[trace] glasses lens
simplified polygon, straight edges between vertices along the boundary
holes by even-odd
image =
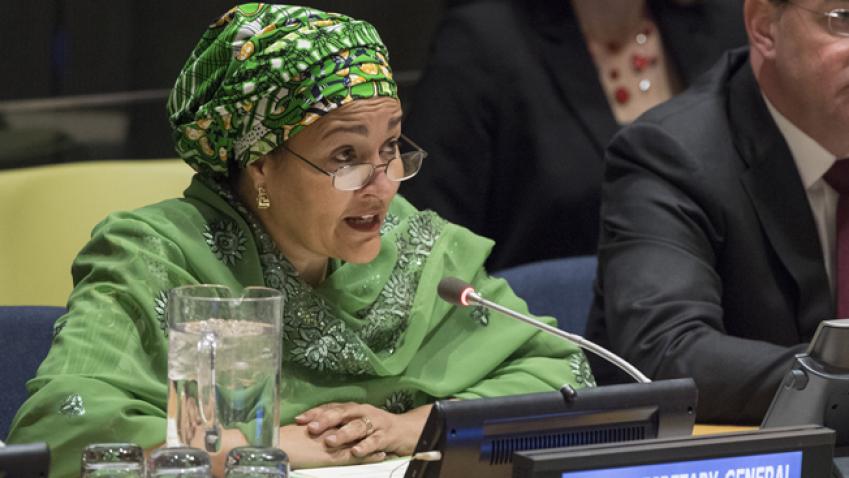
[[[364,163],[347,166],[343,166],[336,171],[333,180],[333,184],[337,189],[345,191],[355,190],[360,188],[367,184],[371,177],[374,169],[370,164]]]
[[[413,152],[402,153],[399,158],[392,160],[389,164],[386,171],[389,178],[396,181],[402,181],[410,178],[416,175],[420,169],[424,153],[420,151],[411,151]]]
[[[837,9],[831,11],[829,14],[829,28],[834,34],[842,36],[849,36],[849,9]]]
[[[386,169],[386,174],[388,178],[394,181],[398,181],[404,179],[405,175],[405,169],[404,162],[398,156],[388,162]]]

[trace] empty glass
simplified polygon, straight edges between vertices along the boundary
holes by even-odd
[[[144,478],[144,458],[142,449],[137,445],[129,443],[107,443],[105,444],[93,444],[84,448],[81,458],[81,478]]]
[[[289,464],[288,457],[285,452],[277,448],[239,447],[230,451],[226,464],[226,478],[287,478],[289,474]]]
[[[186,447],[164,447],[156,450],[150,455],[147,466],[149,478],[212,478],[210,456],[202,450]]]
[[[276,447],[278,442],[281,345],[282,293],[272,288],[250,287],[238,294],[223,286],[209,285],[193,285],[172,289],[168,304],[169,336],[168,376],[169,380],[167,446],[194,446],[212,454],[220,452],[224,433],[241,433],[251,447]]]

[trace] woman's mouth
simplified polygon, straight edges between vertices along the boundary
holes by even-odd
[[[369,214],[371,215],[354,216],[345,218],[344,220],[347,225],[356,231],[369,233],[370,232],[376,232],[379,230],[381,223],[381,217],[376,214]]]

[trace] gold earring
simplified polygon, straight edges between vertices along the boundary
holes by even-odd
[[[257,186],[257,209],[268,209],[271,205],[271,203],[267,191],[264,186]]]

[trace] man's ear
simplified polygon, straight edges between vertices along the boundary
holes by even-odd
[[[745,0],[744,9],[744,22],[748,35],[751,49],[756,50],[760,57],[767,59],[775,59],[776,51],[777,23],[780,18],[782,6],[777,5],[769,0]]]

